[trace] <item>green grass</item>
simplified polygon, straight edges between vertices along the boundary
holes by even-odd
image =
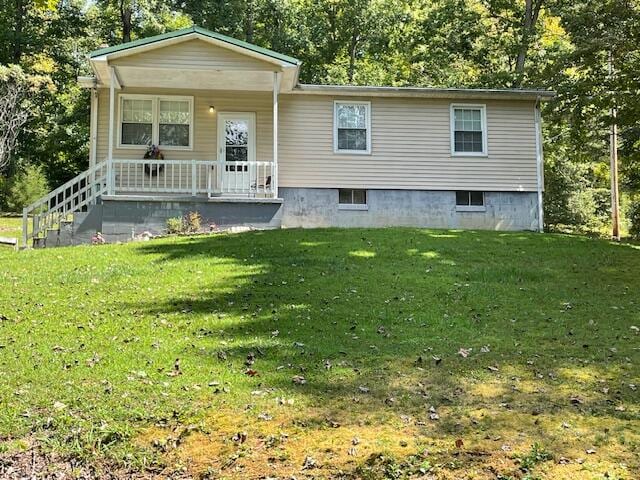
[[[12,237],[17,238],[21,243],[22,217],[4,217],[0,216],[0,237]]]
[[[289,477],[338,478],[342,471],[363,478],[398,478],[430,474],[437,478],[586,478],[637,478],[640,473],[640,354],[640,288],[640,252],[637,247],[578,237],[516,233],[472,232],[409,229],[357,230],[278,230],[278,231],[168,239],[132,244],[0,252],[0,448],[9,454],[31,445],[85,462],[167,473],[185,468],[195,475],[234,478]]]

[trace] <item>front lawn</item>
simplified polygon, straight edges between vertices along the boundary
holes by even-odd
[[[238,479],[287,478],[588,479],[640,478],[640,322],[640,249],[599,240],[557,235],[405,229],[355,230],[290,230],[168,239],[132,244],[0,252],[0,468],[64,470],[70,477],[81,472],[119,472],[120,477],[155,474]]]

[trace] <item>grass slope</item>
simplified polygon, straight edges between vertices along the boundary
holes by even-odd
[[[638,478],[640,474],[639,336],[640,316],[640,253],[635,247],[577,237],[537,234],[388,229],[384,230],[289,230],[162,240],[133,244],[0,253],[0,447],[6,458],[33,447],[103,469],[120,468],[164,475],[177,471],[210,478],[396,478],[553,479]]]

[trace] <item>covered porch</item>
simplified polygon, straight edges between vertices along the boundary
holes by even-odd
[[[104,170],[106,196],[113,197],[124,195],[128,197],[143,196],[218,198],[278,198],[278,113],[280,92],[291,89],[297,78],[299,62],[294,59],[197,28],[193,28],[131,44],[103,49],[89,55],[94,76],[79,78],[81,85],[92,89],[91,148],[90,164]]]

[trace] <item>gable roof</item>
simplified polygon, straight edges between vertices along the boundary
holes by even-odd
[[[195,26],[154,36],[143,38],[122,44],[96,50],[89,53],[90,59],[115,53],[118,53],[159,42],[184,36],[196,34],[237,47],[248,50],[254,53],[287,63],[293,66],[299,66],[301,63],[298,59],[246,42]]]

